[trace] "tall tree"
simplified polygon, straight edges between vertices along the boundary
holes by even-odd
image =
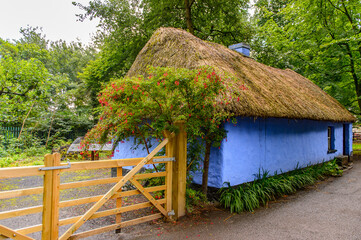
[[[212,41],[227,45],[250,40],[253,32],[251,25],[248,21],[248,14],[247,12],[249,0],[242,0],[230,1],[222,0],[218,1],[214,0],[163,0],[159,1],[151,0],[140,1],[132,0],[128,1],[112,0],[100,1],[102,0],[92,0],[87,7],[78,3],[73,3],[85,11],[84,14],[80,14],[79,17],[82,21],[86,18],[100,18],[100,29],[96,37],[98,45],[101,50],[96,60],[90,63],[81,76],[85,81],[93,100],[94,106],[97,106],[96,97],[101,88],[102,83],[107,82],[111,79],[124,76],[130,67],[139,52],[156,29],[160,27],[173,27],[186,29],[191,33],[205,40]]]
[[[259,28],[254,43],[256,51],[254,56],[260,61],[276,67],[290,68],[311,79],[355,113],[359,113],[361,106],[361,85],[360,81],[361,75],[361,22],[360,18],[361,8],[361,2],[356,0],[313,0],[297,1],[293,0],[281,7],[278,11],[272,12],[263,7],[263,13],[261,17],[257,16],[259,20]]]
[[[58,140],[69,137],[69,135],[79,129],[83,129],[83,135],[93,124],[91,111],[92,109],[88,102],[87,94],[82,82],[78,77],[78,75],[89,61],[94,58],[95,52],[94,47],[85,47],[80,43],[73,42],[67,43],[61,40],[54,42],[49,42],[39,28],[28,27],[20,30],[23,35],[22,39],[10,41],[0,40],[0,108],[3,110],[0,118],[0,124],[23,125],[28,129],[33,129],[35,126],[37,132],[43,132],[45,136],[49,131],[49,125],[53,118],[53,126],[51,130],[51,141],[55,136]]]

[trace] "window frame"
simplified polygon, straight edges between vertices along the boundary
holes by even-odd
[[[327,131],[327,135],[328,149],[327,153],[334,153],[338,151],[335,148],[335,131],[334,126],[328,126]]]

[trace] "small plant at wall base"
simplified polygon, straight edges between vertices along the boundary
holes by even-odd
[[[201,191],[195,190],[187,186],[186,191],[186,208],[187,212],[191,213],[194,209],[194,207],[200,206],[201,208],[207,202],[207,198],[206,197]]]
[[[302,188],[313,184],[318,180],[322,180],[329,176],[341,176],[343,172],[337,164],[335,160],[317,165],[312,166],[302,169],[297,169],[293,171],[279,175],[269,176],[269,171],[259,171],[254,181],[250,183],[246,183],[235,187],[231,187],[229,182],[224,183],[228,186],[220,188],[220,204],[226,208],[229,208],[231,212],[240,213],[238,212],[248,211],[252,212],[261,205],[265,205],[270,201],[282,196],[291,194]]]

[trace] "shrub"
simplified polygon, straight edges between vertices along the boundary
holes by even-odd
[[[318,180],[326,178],[328,176],[341,176],[343,172],[337,164],[335,160],[318,165],[314,165],[303,169],[297,169],[293,171],[279,175],[271,176],[270,178],[268,171],[264,171],[259,170],[259,173],[255,175],[255,180],[251,183],[246,183],[235,187],[231,187],[229,182],[224,183],[228,186],[220,188],[220,204],[227,208],[229,208],[231,212],[253,211],[262,204],[264,205],[268,202],[280,196],[291,194],[302,188],[313,184]]]
[[[186,190],[186,208],[188,212],[192,212],[195,206],[203,206],[203,204],[207,201],[206,197],[201,191],[195,190],[189,187],[187,187]]]

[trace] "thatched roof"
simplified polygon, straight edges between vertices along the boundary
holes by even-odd
[[[192,69],[200,66],[207,65],[215,67],[219,70],[235,76],[239,85],[245,84],[249,90],[240,91],[241,101],[235,101],[226,106],[227,110],[232,112],[239,116],[266,117],[301,119],[326,120],[342,122],[356,121],[355,119],[340,103],[326,93],[316,85],[306,78],[289,69],[283,70],[267,66],[219,44],[204,41],[183,30],[172,28],[161,28],[156,31],[148,42],[138,55],[136,59],[128,73],[128,76],[133,76],[145,74],[147,65],[167,67],[186,68]]]

